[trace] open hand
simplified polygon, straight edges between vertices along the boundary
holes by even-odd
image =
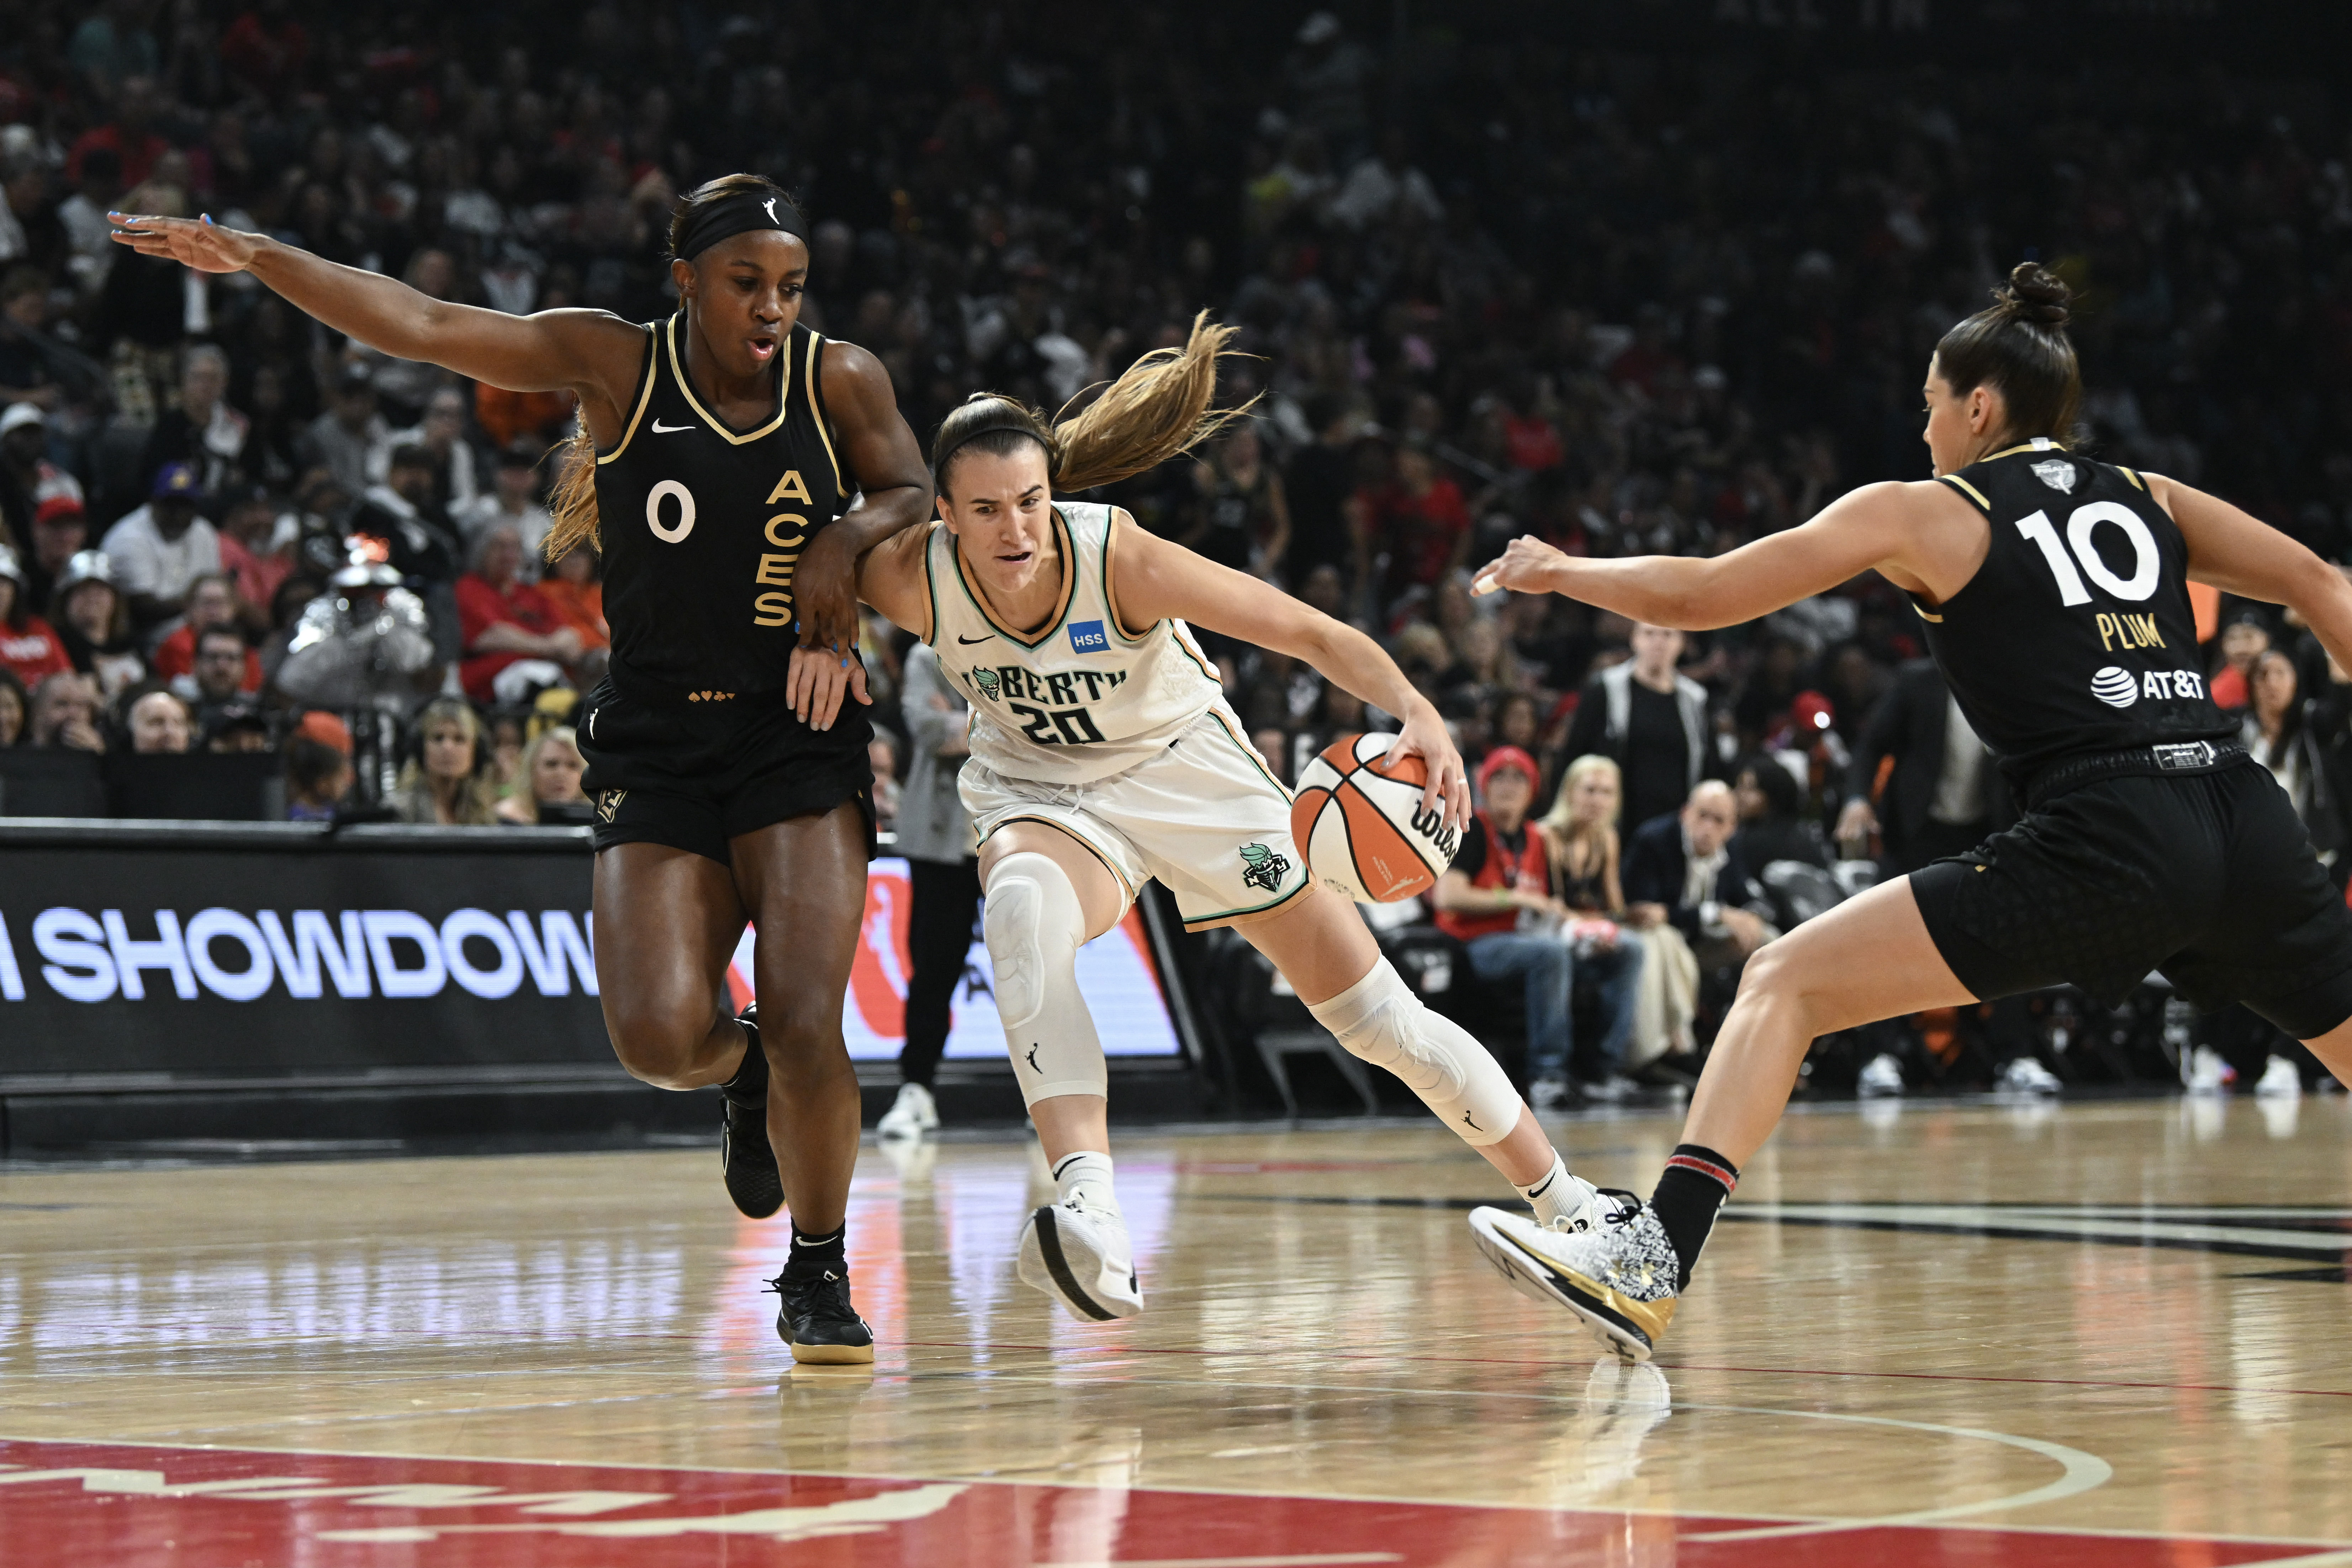
[[[197,220],[110,213],[112,239],[145,255],[170,258],[200,272],[234,273],[249,267],[264,242],[261,236],[213,225],[208,215]]]
[[[860,704],[871,706],[865,666],[854,652],[844,656],[827,648],[800,647],[791,653],[787,681],[787,698],[798,716],[814,730],[829,730],[840,710],[845,692],[853,694]]]

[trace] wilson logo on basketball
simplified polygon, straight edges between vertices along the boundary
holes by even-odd
[[[1389,756],[1398,737],[1386,733],[1346,737],[1325,749],[1303,769],[1292,812],[1293,835],[1305,855],[1311,873],[1334,890],[1360,902],[1391,903],[1425,892],[1450,863],[1458,847],[1458,834],[1445,824],[1443,812],[1421,806],[1428,775],[1421,758]]]

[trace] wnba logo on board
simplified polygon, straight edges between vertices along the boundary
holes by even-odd
[[[204,909],[184,920],[174,909],[156,909],[133,921],[120,908],[96,913],[61,905],[39,911],[28,923],[35,964],[21,962],[5,915],[0,913],[0,1001],[26,1001],[33,981],[68,1001],[146,1000],[153,977],[156,996],[192,1001],[205,994],[234,1002],[255,1001],[278,989],[297,1001],[338,998],[430,998],[453,984],[478,999],[500,1000],[520,992],[527,982],[542,997],[570,996],[575,978],[583,996],[598,995],[588,922],[567,910],[509,911],[502,916],[477,908],[457,909],[437,923],[412,910],[296,911]]]

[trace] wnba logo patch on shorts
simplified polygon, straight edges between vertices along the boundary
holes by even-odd
[[[1073,622],[1068,628],[1069,640],[1075,651],[1081,653],[1109,651],[1109,642],[1103,621]]]
[[[601,792],[597,799],[596,814],[599,821],[610,826],[614,821],[618,810],[628,791],[622,789],[613,789]]]

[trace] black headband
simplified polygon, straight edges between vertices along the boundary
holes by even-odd
[[[1000,402],[993,412],[970,427],[949,437],[944,431],[935,440],[935,449],[931,464],[935,486],[943,476],[950,458],[965,444],[982,436],[1003,432],[1015,433],[1037,441],[1046,449],[1050,462],[1052,449],[1050,442],[1041,435],[1036,424],[1025,412],[1010,403]]]
[[[803,218],[789,197],[780,192],[768,195],[747,190],[701,206],[689,216],[673,253],[677,258],[690,261],[715,244],[740,234],[755,230],[782,232],[807,241]]]

